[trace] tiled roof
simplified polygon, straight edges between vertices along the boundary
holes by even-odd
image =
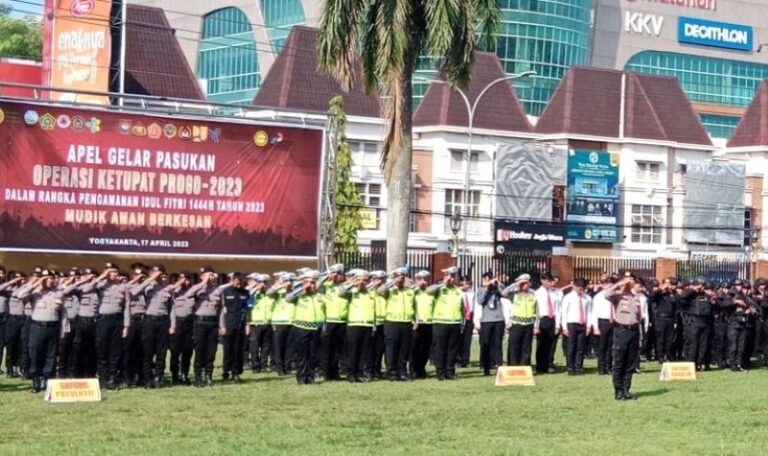
[[[203,94],[174,34],[163,10],[159,8],[127,4],[126,47],[126,68],[125,93],[204,100]]]
[[[768,80],[763,80],[740,122],[732,134],[727,144],[728,147],[761,146],[768,146]]]
[[[349,115],[368,117],[381,117],[381,111],[378,99],[375,95],[366,95],[363,91],[360,76],[359,65],[355,62],[356,70],[352,89],[345,94],[338,83],[332,76],[319,72],[316,59],[315,44],[318,29],[304,26],[293,26],[280,54],[276,59],[265,78],[253,102],[256,106],[265,106],[299,110],[309,112],[327,112],[330,99],[337,95],[343,95],[345,111]]]
[[[538,121],[535,131],[542,134],[567,133],[578,135],[609,137],[620,137],[620,123],[622,71],[585,67],[572,67],[561,82]],[[711,141],[677,79],[673,77],[626,72],[625,101],[624,137],[675,142],[691,144],[711,145]]]
[[[490,87],[479,102],[473,120],[473,128],[477,128],[508,131],[531,132],[533,128],[527,118],[523,107],[509,82],[500,82]],[[444,125],[464,127],[468,125],[468,114],[466,104],[460,94],[443,83],[431,83],[414,115],[413,126],[425,126]],[[480,93],[492,82],[506,75],[496,54],[487,52],[475,51],[470,84],[465,91],[470,104],[474,103]]]

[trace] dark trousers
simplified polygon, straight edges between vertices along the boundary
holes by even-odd
[[[31,358],[30,357],[30,338],[29,334],[30,332],[31,316],[25,316],[21,331],[21,351],[20,364],[22,372],[26,375],[30,374],[29,373],[30,365]]]
[[[169,333],[170,323],[168,318],[157,318],[145,317],[142,328],[143,368],[147,381],[150,377],[162,379],[164,374],[166,362],[166,356],[169,340]]]
[[[659,362],[667,362],[672,360],[672,346],[674,339],[674,320],[670,318],[657,318],[654,323],[654,328],[656,344],[656,357]]]
[[[306,384],[314,382],[315,370],[317,366],[318,351],[320,347],[322,332],[321,327],[315,330],[296,327],[291,328],[290,338],[293,354],[296,360],[296,379],[299,384]]]
[[[199,319],[194,322],[194,349],[195,353],[194,366],[195,375],[199,376],[204,373],[210,377],[213,372],[218,342],[218,322],[210,320],[201,320]]]
[[[20,368],[21,346],[21,334],[24,321],[24,316],[12,316],[14,315],[8,317],[6,324],[5,331],[6,361],[6,369],[10,374],[14,368]]]
[[[41,378],[48,379],[54,376],[58,343],[61,329],[59,325],[48,326],[32,321],[29,327],[29,341],[30,363],[29,375],[33,378]]]
[[[685,324],[685,344],[684,349],[686,361],[693,362],[700,366],[705,366],[707,362],[709,331],[709,325],[706,320],[698,318],[693,318]]]
[[[507,358],[508,365],[513,366],[531,365],[531,358],[533,334],[533,324],[523,325],[513,324],[509,331],[508,349]]]
[[[65,336],[58,341],[57,366],[57,376],[60,378],[70,378],[73,374],[74,369],[73,344],[75,335],[74,332],[74,321],[70,321],[70,331],[64,335]]]
[[[388,322],[384,324],[386,363],[390,378],[406,378],[407,374],[407,365],[410,352],[413,332],[411,323],[405,322]]]
[[[459,324],[434,324],[433,334],[434,348],[434,357],[433,361],[435,366],[438,379],[454,378],[461,335],[462,326]]]
[[[373,335],[372,345],[371,345],[368,370],[374,378],[378,378],[381,376],[382,366],[382,362],[384,357],[386,344],[385,343],[385,336],[384,325],[377,325]]]
[[[615,389],[628,391],[631,387],[631,383],[639,347],[639,325],[627,326],[617,325],[613,332],[612,351],[613,349],[613,384]]]
[[[142,341],[143,335],[143,315],[132,317],[131,327],[125,340],[125,348],[123,352],[123,372],[126,380],[130,383],[143,383],[145,379],[145,374],[143,366],[143,362],[144,358]],[[146,375],[151,374],[147,371]]]
[[[462,367],[469,367],[471,356],[471,350],[474,328],[474,324],[471,318],[469,318],[462,324],[459,346],[459,351],[457,360],[459,365]]]
[[[78,317],[75,322],[74,327],[74,334],[72,352],[72,357],[73,375],[78,378],[91,378],[97,375],[97,361],[98,357],[96,344],[97,338],[96,320],[92,317]]]
[[[249,367],[255,371],[267,370],[270,366],[272,341],[273,335],[272,326],[268,324],[262,324],[258,325],[251,325],[249,340]]]
[[[412,375],[418,378],[426,378],[426,366],[431,354],[433,342],[433,324],[420,324],[417,329],[413,334],[410,367]]]
[[[242,375],[244,368],[244,327],[242,325],[232,328],[227,328],[225,334],[222,339],[223,351],[223,376],[233,375]]]
[[[346,332],[347,352],[347,361],[348,377],[351,379],[360,379],[364,373],[365,366],[367,365],[367,358],[372,339],[372,328],[363,326],[352,326],[347,328]]]
[[[503,365],[502,347],[505,327],[504,321],[499,321],[495,322],[481,322],[479,334],[480,356],[480,360],[484,373],[488,373],[493,368]]]
[[[346,324],[342,323],[327,323],[324,328],[321,335],[320,356],[320,371],[327,380],[337,380],[340,378],[339,369],[339,363],[342,357],[345,348]]]
[[[547,373],[552,364],[551,361],[551,356],[553,352],[553,347],[557,340],[555,333],[556,325],[554,318],[546,317],[541,317],[539,324],[539,333],[537,337],[536,360],[536,373]]]
[[[578,372],[583,372],[583,366],[586,347],[586,326],[576,323],[567,323],[567,329],[569,333],[567,338],[568,342],[567,347],[567,362],[569,371],[573,373]]]
[[[768,367],[768,318],[764,318],[758,321],[762,329],[762,342],[763,362],[766,367]]]
[[[715,321],[710,332],[711,341],[708,345],[706,364],[712,363],[721,367],[725,367],[729,365],[728,352],[729,354],[728,339],[728,334],[729,330],[728,325],[723,316],[719,316]]]
[[[293,359],[292,345],[290,343],[290,337],[292,326],[288,325],[275,325],[273,328],[273,334],[272,355],[274,360],[275,368],[280,375],[287,375],[291,369],[291,363]]]
[[[124,344],[122,333],[124,326],[123,319],[123,315],[119,314],[117,317],[107,316],[100,317],[97,323],[96,345],[98,352],[98,371],[101,381],[117,380],[119,373],[121,358],[123,354]]]
[[[598,341],[598,371],[603,374],[607,374],[611,371],[612,365],[612,353],[613,335],[614,327],[610,320],[604,319],[598,319],[598,327],[600,334]]]
[[[5,350],[5,337],[7,322],[7,316],[3,313],[0,317],[0,363],[2,363],[3,357]]]
[[[188,376],[190,368],[192,356],[194,349],[194,316],[182,318],[177,318],[174,333],[170,338],[170,348],[171,354],[170,367],[171,373],[174,378],[178,379],[180,375]]]
[[[746,332],[746,323],[734,320],[728,323],[727,332],[727,341],[728,355],[727,359],[728,367],[733,368],[737,368],[742,366],[745,348]]]

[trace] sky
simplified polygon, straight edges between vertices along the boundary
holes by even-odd
[[[43,9],[43,0],[0,0],[0,3],[6,4],[10,4],[13,9],[12,17],[18,17],[18,18],[30,15],[41,14]]]

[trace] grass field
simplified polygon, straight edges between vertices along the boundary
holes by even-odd
[[[246,375],[244,384],[218,384],[212,388],[177,387],[158,390],[131,389],[104,393],[103,402],[87,404],[45,404],[41,395],[28,393],[28,383],[0,378],[0,454],[154,454],[161,455],[268,454],[544,454],[574,455],[689,454],[765,454],[768,416],[768,370],[754,370],[747,373],[707,372],[696,383],[660,383],[657,364],[645,364],[645,373],[635,376],[633,390],[640,398],[633,402],[615,402],[609,377],[594,374],[594,361],[589,361],[590,374],[573,378],[561,373],[537,377],[536,387],[494,387],[493,378],[481,376],[478,368],[462,369],[460,381],[441,382],[431,379],[404,384],[381,381],[369,384],[328,383],[299,387],[292,378],[278,378],[275,374]]]

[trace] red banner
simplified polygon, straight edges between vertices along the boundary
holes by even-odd
[[[167,117],[0,102],[0,247],[27,250],[123,252],[242,256],[317,256],[318,210],[323,133],[321,129],[211,121],[207,119]]]

